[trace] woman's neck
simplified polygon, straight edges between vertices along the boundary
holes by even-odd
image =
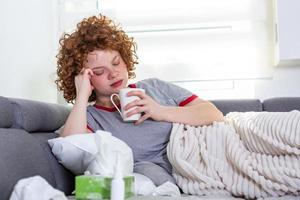
[[[110,98],[97,98],[96,102],[96,106],[97,105],[105,107],[114,107],[114,106],[111,101]],[[118,98],[114,98],[114,101],[117,106],[119,104],[119,100]]]

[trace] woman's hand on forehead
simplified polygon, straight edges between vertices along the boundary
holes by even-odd
[[[91,83],[91,78],[94,74],[92,70],[87,68],[82,68],[82,69],[78,75],[76,76],[75,77],[76,97],[77,96],[76,98],[79,99],[83,100],[88,101],[88,99],[92,92],[94,88],[92,84]]]

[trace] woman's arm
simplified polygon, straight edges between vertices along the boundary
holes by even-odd
[[[222,112],[217,109],[213,104],[208,101],[200,100],[202,99],[197,98],[182,107],[170,106],[164,106],[159,104],[149,96],[143,93],[138,91],[128,93],[129,96],[133,96],[135,95],[140,97],[141,99],[128,104],[125,108],[127,111],[131,108],[136,106],[136,108],[131,111],[127,113],[127,117],[137,113],[145,113],[135,124],[140,124],[145,120],[149,118],[158,121],[164,121],[182,123],[197,126],[204,125],[208,125],[216,121],[223,121],[223,116]]]
[[[81,133],[88,133],[92,132],[88,129],[87,128],[87,119],[86,115],[87,101],[78,99],[74,105],[68,117],[60,135],[61,137],[65,137],[71,135]]]
[[[163,106],[162,109],[161,113],[162,121],[176,122],[181,123],[197,126],[206,125],[212,124],[215,121],[219,122],[224,120],[222,112],[217,109],[211,102],[202,100],[198,98],[196,98],[191,102],[182,107],[177,107]]]
[[[86,69],[80,73],[80,74],[75,77],[76,92],[77,96],[75,102],[75,103],[68,117],[61,133],[60,136],[64,137],[67,136],[80,133],[88,133],[92,132],[87,128],[87,116],[86,112],[88,101],[89,96],[90,96],[93,89],[93,87],[90,82],[90,79],[93,74],[92,70]]]

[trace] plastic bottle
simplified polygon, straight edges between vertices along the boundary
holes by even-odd
[[[116,162],[114,170],[114,175],[113,179],[111,183],[111,200],[124,200],[125,196],[125,184],[123,178],[122,172],[120,167],[119,164],[119,158],[118,153],[116,157]]]

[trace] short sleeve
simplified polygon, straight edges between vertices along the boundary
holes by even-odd
[[[93,132],[96,132],[98,130],[103,130],[103,129],[97,122],[93,116],[91,108],[90,110],[88,106],[87,113],[87,129],[88,129]]]
[[[176,85],[159,79],[153,78],[144,80],[146,83],[152,85],[155,90],[158,91],[167,98],[170,99],[175,102],[176,105],[180,106],[184,106],[198,97],[198,96],[194,94],[190,91],[186,89]]]

